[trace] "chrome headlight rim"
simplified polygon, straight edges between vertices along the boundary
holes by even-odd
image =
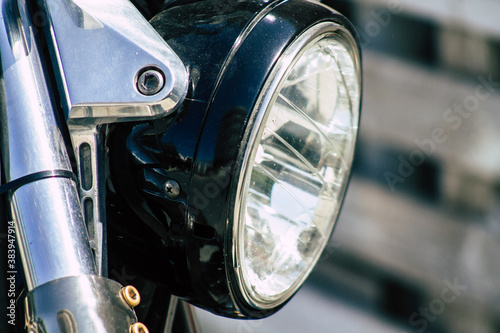
[[[311,265],[293,285],[292,287],[272,300],[266,300],[257,296],[249,291],[244,279],[240,257],[243,256],[241,244],[238,244],[242,232],[246,199],[251,170],[250,162],[254,160],[255,152],[254,145],[259,145],[259,141],[273,105],[286,78],[290,73],[299,59],[309,48],[326,39],[333,39],[344,45],[354,63],[359,94],[361,95],[362,84],[361,79],[361,57],[356,37],[347,26],[333,21],[322,21],[308,28],[291,43],[275,64],[259,96],[247,126],[248,129],[243,140],[248,146],[242,146],[237,160],[238,165],[235,173],[240,175],[233,186],[234,196],[232,201],[232,220],[228,224],[234,228],[227,228],[227,239],[233,239],[231,244],[232,250],[231,256],[227,256],[227,266],[232,268],[228,273],[228,280],[232,281],[231,286],[236,284],[237,288],[232,288],[234,292],[245,301],[246,305],[262,311],[267,311],[283,306],[298,290],[313,269],[315,265]],[[336,220],[340,211],[347,188],[348,178],[339,194],[343,198],[340,202],[328,235],[331,235],[336,224]],[[353,140],[353,147],[356,142],[359,124],[359,112],[361,100],[359,95],[359,105],[354,106],[352,112],[357,112],[355,127],[355,136]],[[347,162],[350,171],[354,156],[353,151]],[[313,262],[317,262],[322,251],[315,254]]]

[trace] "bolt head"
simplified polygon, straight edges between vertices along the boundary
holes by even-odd
[[[168,180],[165,184],[164,187],[164,191],[167,197],[174,199],[178,198],[180,194],[180,187],[178,183],[176,181],[172,180]]]
[[[158,93],[163,89],[165,82],[163,74],[159,70],[155,69],[148,69],[140,74],[138,78],[137,87],[141,94],[149,96],[154,95]]]
[[[140,295],[138,291],[135,287],[129,285],[121,289],[121,294],[123,298],[128,305],[133,308],[139,305],[141,300]]]
[[[138,322],[134,324],[130,327],[130,332],[133,333],[149,333],[149,331],[145,325],[139,322]]]

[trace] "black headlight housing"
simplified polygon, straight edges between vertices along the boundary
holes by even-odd
[[[121,257],[119,265],[130,265],[133,270],[166,287],[172,293],[194,304],[224,316],[240,318],[264,318],[281,308],[296,290],[308,272],[280,299],[269,304],[256,302],[243,287],[235,253],[235,238],[239,237],[235,228],[235,212],[241,189],[244,156],[253,134],[253,130],[261,121],[257,115],[265,92],[273,82],[273,76],[280,71],[281,59],[286,56],[296,59],[301,51],[289,51],[299,43],[305,47],[324,37],[340,38],[354,62],[355,77],[361,90],[359,45],[353,27],[342,15],[323,5],[303,0],[275,1],[216,1],[208,0],[172,7],[153,18],[150,22],[184,62],[190,73],[190,90],[186,99],[176,114],[153,122],[121,124],[113,125],[109,135],[110,167],[109,204],[117,208],[110,218],[110,256]],[[344,186],[338,194],[343,198]],[[349,166],[352,161],[352,153],[348,158]],[[291,126],[292,133],[299,133]]]

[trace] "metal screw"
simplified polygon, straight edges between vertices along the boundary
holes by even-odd
[[[145,325],[139,322],[134,324],[130,327],[130,333],[149,333],[149,331]]]
[[[178,183],[176,181],[172,180],[168,180],[165,184],[164,187],[165,193],[169,198],[174,199],[178,198],[180,194],[180,187]]]
[[[127,304],[131,307],[135,307],[139,305],[141,300],[140,295],[137,289],[130,285],[123,288],[122,288],[121,292],[122,296]]]
[[[140,74],[138,78],[137,87],[140,93],[148,96],[155,95],[163,89],[165,83],[163,74],[160,70],[154,69],[148,69]]]

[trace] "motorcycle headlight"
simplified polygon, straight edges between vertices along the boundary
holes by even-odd
[[[337,217],[349,177],[358,127],[360,87],[358,61],[352,51],[354,44],[337,24],[328,22],[316,25],[303,32],[286,50],[276,64],[265,83],[251,114],[253,125],[246,128],[247,145],[243,146],[238,157],[240,162],[232,221],[232,268],[242,294],[247,302],[260,309],[269,309],[282,304],[296,291],[312,269],[329,238]]]
[[[114,148],[110,147],[111,161],[115,160],[114,179],[133,179],[133,182],[115,181],[117,191],[127,198],[128,203],[156,235],[143,243],[142,270],[159,280],[163,279],[172,293],[216,313],[233,317],[264,317],[276,311],[296,292],[314,267],[331,234],[345,193],[353,158],[359,120],[361,85],[360,49],[352,27],[342,15],[321,4],[300,0],[284,1],[230,1],[225,7],[216,1],[204,1],[175,7],[153,19],[151,23],[183,60],[190,72],[192,87],[177,117],[160,120],[151,128],[143,124],[124,130],[130,139],[115,143],[117,147],[127,146],[130,153],[113,155]],[[162,192],[163,184],[175,184],[174,195]],[[129,228],[140,233],[146,232],[130,222]],[[162,246],[151,241],[158,236],[162,239]],[[159,256],[168,258],[157,265]],[[147,260],[152,250],[156,257]],[[117,130],[116,137],[125,136]]]

